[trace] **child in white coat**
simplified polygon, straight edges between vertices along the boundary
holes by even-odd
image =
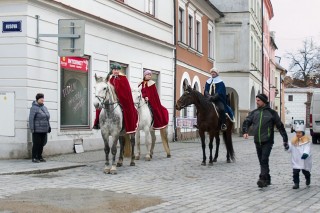
[[[304,175],[306,179],[306,185],[309,186],[311,181],[310,178],[311,178],[311,174],[310,173],[312,165],[311,148],[311,143],[309,137],[305,135],[305,126],[303,125],[299,125],[297,124],[295,129],[296,135],[296,136],[292,138],[291,143],[290,143],[285,147],[287,151],[291,153],[291,158],[293,170],[293,180],[294,184],[293,189],[298,189],[299,187],[299,181],[300,183],[299,177],[300,169]]]

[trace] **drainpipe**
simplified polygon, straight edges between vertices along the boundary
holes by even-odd
[[[174,136],[173,141],[177,141],[177,133],[176,116],[176,111],[175,107],[176,99],[176,91],[177,71],[177,56],[176,43],[177,45],[176,38],[176,20],[177,22],[176,13],[176,0],[173,0],[174,7],[174,34],[173,32],[174,38],[174,47],[175,45],[174,52],[174,99],[173,114],[173,118],[174,132]]]
[[[264,32],[263,23],[264,25],[264,20],[263,15],[264,17],[263,8],[263,1],[265,0],[261,0],[261,17],[262,33],[262,68],[261,66],[262,74],[262,89],[261,93],[264,93],[264,35],[263,30]]]

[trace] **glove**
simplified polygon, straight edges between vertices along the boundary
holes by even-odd
[[[49,127],[48,132],[49,133],[51,133],[51,127]]]
[[[290,149],[289,148],[288,142],[283,142],[284,149],[286,150]]]
[[[302,159],[306,159],[309,155],[305,153],[304,152],[301,158]]]

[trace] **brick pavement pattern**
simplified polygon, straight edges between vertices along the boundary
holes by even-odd
[[[153,159],[149,162],[143,160],[137,161],[135,167],[129,167],[129,159],[125,159],[123,167],[118,168],[118,175],[107,175],[103,173],[105,155],[102,150],[77,154],[70,154],[46,158],[49,162],[37,164],[31,163],[31,160],[0,160],[0,199],[26,191],[45,188],[81,188],[107,190],[119,193],[129,193],[135,195],[154,196],[159,197],[165,201],[164,203],[137,211],[141,213],[154,212],[158,213],[165,212],[204,212],[226,212],[230,213],[237,212],[271,212],[275,213],[282,212],[320,212],[320,198],[319,159],[320,145],[312,145],[313,161],[313,167],[310,187],[306,187],[304,177],[300,173],[300,189],[292,190],[292,170],[290,162],[290,155],[284,151],[280,134],[276,133],[275,142],[270,159],[270,165],[272,180],[272,185],[266,188],[259,189],[256,184],[259,173],[259,166],[252,138],[245,140],[237,135],[233,137],[236,156],[236,163],[226,163],[226,151],[223,143],[220,147],[218,162],[211,166],[201,166],[202,156],[201,145],[199,139],[186,142],[174,142],[170,143],[172,157],[167,159],[161,143],[156,145],[155,153]],[[45,174],[35,174],[33,173],[50,172]],[[288,133],[289,139],[294,135]],[[50,175],[52,178],[43,178]],[[142,146],[142,152],[146,149]]]

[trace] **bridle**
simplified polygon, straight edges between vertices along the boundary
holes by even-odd
[[[107,88],[106,88],[104,97],[102,96],[95,95],[97,96],[95,96],[98,100],[102,108],[107,109],[108,107],[108,110],[110,106],[112,106],[116,105],[117,106],[113,107],[113,108],[112,112],[113,111],[115,110],[118,105],[119,107],[119,101],[111,101],[110,103],[109,98],[107,101],[106,98],[107,100],[106,96],[107,98],[107,93],[108,93],[110,94],[109,95],[114,98],[110,98],[112,99],[116,99],[114,95],[112,94],[109,93],[111,93],[110,88],[110,87],[107,83]]]
[[[183,105],[179,107],[182,109],[185,109],[183,108],[187,107],[187,105]],[[189,94],[190,92],[186,90],[184,91],[184,95],[185,93]]]
[[[145,105],[146,103],[147,105],[147,101],[143,101],[143,102],[141,105],[142,99],[142,95],[140,92],[138,98],[138,103],[134,102],[135,107],[138,109]]]

